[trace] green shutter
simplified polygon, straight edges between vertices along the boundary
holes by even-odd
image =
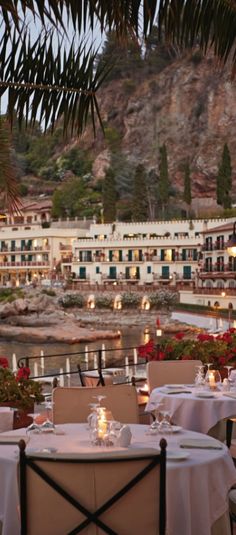
[[[132,250],[128,250],[128,261],[132,261]]]
[[[165,279],[169,279],[169,266],[162,266],[162,278]]]
[[[183,266],[183,278],[186,279],[190,280],[191,278],[191,266]]]
[[[165,252],[162,248],[161,250],[160,260],[163,261],[164,261],[164,256]]]
[[[175,261],[175,249],[172,249],[172,253],[171,257],[172,261]]]
[[[143,255],[142,254],[142,250],[139,250],[139,261],[142,261]]]
[[[186,251],[184,248],[182,251],[182,260],[185,261],[186,259]]]
[[[112,261],[113,257],[113,251],[111,250],[109,250],[109,261]]]
[[[119,250],[119,261],[122,261],[123,259],[122,250]]]
[[[84,279],[86,279],[86,267],[80,267],[79,270],[79,278]]]
[[[129,267],[126,267],[125,270],[125,279],[129,279],[130,277],[130,272]]]
[[[117,278],[116,267],[114,266],[110,266],[109,269],[109,278],[111,279],[115,279]]]

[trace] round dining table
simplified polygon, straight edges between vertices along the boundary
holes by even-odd
[[[226,446],[213,438],[202,434],[178,428],[173,428],[173,432],[166,435],[167,447],[167,535],[230,535],[227,494],[231,486],[236,483],[236,471],[231,457]],[[17,442],[21,438],[27,437],[26,429],[0,434],[0,519],[2,523],[2,535],[20,535],[19,506],[18,479],[18,463],[19,455]],[[45,451],[51,456],[50,448],[55,448],[59,452],[72,453],[94,452],[101,451],[101,446],[91,446],[87,424],[67,424],[56,427],[55,433],[49,433],[31,434],[27,445],[26,452],[30,450],[34,452]],[[161,435],[153,433],[147,425],[130,424],[132,436],[129,449],[146,447],[158,449]],[[119,451],[120,447],[102,447],[108,456],[111,449]]]
[[[230,417],[236,416],[236,393],[219,391],[200,390],[195,387],[187,385],[181,385],[178,387],[174,385],[169,385],[161,387],[153,388],[146,406],[146,411],[152,412],[155,407],[159,404],[170,413],[171,420],[174,424],[179,425],[187,429],[203,433],[207,433],[219,422]]]

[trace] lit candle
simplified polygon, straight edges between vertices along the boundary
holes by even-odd
[[[135,347],[134,350],[134,364],[137,365],[138,359],[137,353],[137,349]]]
[[[64,387],[64,375],[62,375],[63,373],[63,368],[60,368],[60,374],[61,374],[59,378],[59,381],[60,387]]]
[[[100,413],[98,421],[98,437],[99,439],[103,439],[107,431],[107,423],[105,413],[104,411],[100,411]]]
[[[129,358],[127,357],[125,357],[125,374],[127,378],[129,375]]]
[[[215,377],[213,372],[210,372],[209,375],[209,384],[210,388],[215,388],[216,384],[215,381]]]
[[[145,383],[142,389],[143,391],[148,393],[149,389],[148,390],[148,385],[149,384]]]

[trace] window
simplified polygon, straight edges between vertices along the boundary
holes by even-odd
[[[169,266],[162,266],[162,278],[165,279],[169,279]]]
[[[100,273],[100,269],[99,266],[96,266],[96,274],[99,274]]]
[[[183,266],[183,278],[189,280],[191,280],[191,266]]]
[[[147,266],[147,273],[150,274],[151,274],[152,270],[151,272],[151,266]]]

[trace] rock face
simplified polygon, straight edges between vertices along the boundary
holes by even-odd
[[[163,142],[167,145],[169,169],[171,182],[179,191],[183,191],[183,173],[181,166],[185,160],[189,158],[192,175],[192,195],[198,197],[215,197],[216,184],[215,180],[224,143],[228,143],[232,159],[234,192],[236,192],[236,81],[231,81],[230,74],[226,69],[220,70],[213,57],[209,56],[195,64],[192,53],[170,64],[159,74],[146,77],[145,81],[135,84],[131,95],[126,92],[124,81],[114,80],[101,89],[100,108],[103,120],[120,134],[121,148],[134,165],[140,162],[144,163],[147,169],[157,168],[158,156],[158,148]],[[102,134],[98,128],[97,139],[93,139],[92,133],[88,127],[81,141],[84,146],[91,149],[95,156],[94,172],[98,179],[102,177],[109,162],[109,152]]]

